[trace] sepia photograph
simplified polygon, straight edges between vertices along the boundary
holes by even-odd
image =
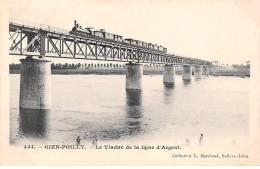
[[[1,42],[0,55],[1,104],[0,121],[0,165],[95,165],[146,166],[153,165],[162,166],[189,165],[251,166],[260,165],[260,146],[259,132],[260,109],[259,72],[260,56],[260,2],[256,0],[222,0],[218,1],[200,0],[159,0],[108,0],[70,0],[64,1],[58,0],[4,1],[0,0],[1,17],[0,38]]]

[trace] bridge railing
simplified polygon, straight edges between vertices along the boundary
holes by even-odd
[[[65,34],[69,34],[70,31],[65,29],[58,28],[47,25],[31,22],[23,20],[21,20],[13,18],[9,18],[9,23],[20,25],[27,26],[27,27],[36,28],[44,30],[52,31],[53,32]]]

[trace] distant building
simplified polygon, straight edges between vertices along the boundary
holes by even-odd
[[[246,66],[247,70],[250,70],[250,61],[246,61]]]
[[[212,64],[214,66],[218,66],[219,62],[218,64],[218,61],[213,61]]]

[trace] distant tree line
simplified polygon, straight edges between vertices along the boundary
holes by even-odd
[[[56,64],[52,63],[51,66],[52,69],[106,69],[108,68],[113,69],[111,68],[116,69],[124,69],[125,67],[125,65],[121,65],[117,63],[116,64],[112,63],[82,63],[74,64],[76,63],[68,64],[69,63],[61,64],[62,63]]]
[[[250,71],[250,63],[246,64],[235,64],[229,65],[227,64],[213,65],[214,70],[218,71],[221,70],[221,71],[225,70],[229,70],[232,71],[230,70],[237,71]]]
[[[9,70],[20,70],[21,68],[21,63],[17,64],[11,63],[13,64],[9,64]]]
[[[78,64],[72,63],[67,63],[63,64],[59,63],[52,63],[51,65],[51,69],[125,69],[125,64],[111,63],[76,63]],[[151,69],[161,69],[163,68],[163,64],[159,64],[149,63],[147,64],[143,64],[144,68]],[[21,63],[17,64],[11,63],[13,64],[9,64],[9,69],[12,70],[20,70],[21,68]]]
[[[238,69],[250,69],[250,64],[244,65],[240,64],[242,65],[234,64],[233,63],[232,67]]]

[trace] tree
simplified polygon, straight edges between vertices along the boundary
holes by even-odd
[[[20,70],[21,68],[21,64],[20,63],[18,64],[14,64],[14,69],[16,70]]]
[[[78,69],[81,69],[81,63],[78,63],[77,66]]]
[[[68,69],[69,68],[68,63],[65,63],[64,67],[66,68],[64,69]]]
[[[21,63],[19,63],[18,66],[18,70],[21,70]]]
[[[19,67],[15,65],[17,64],[14,64],[13,62],[11,66],[13,70],[14,69],[18,68]]]

